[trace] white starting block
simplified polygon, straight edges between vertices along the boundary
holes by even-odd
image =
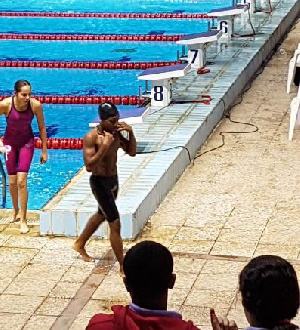
[[[139,80],[151,81],[151,95],[150,93],[151,101],[151,106],[167,106],[170,104],[172,96],[172,79],[185,76],[190,70],[191,66],[190,64],[179,64],[177,65],[167,66],[163,67],[151,68],[147,69],[141,73],[138,77]]]
[[[300,108],[300,87],[298,90],[297,96],[292,99],[290,106],[290,119],[289,136],[289,140],[290,142],[293,138],[293,131],[296,124],[299,125],[300,125],[300,112],[299,114]]]
[[[287,94],[289,94],[291,89],[291,87],[295,77],[296,69],[298,66],[300,69],[300,43],[299,43],[297,48],[295,51],[294,55],[291,59],[289,63],[288,75],[287,80]]]
[[[241,0],[239,4],[239,5],[243,6],[247,6],[248,10],[249,8],[250,14],[254,14],[256,11],[256,0]]]
[[[191,67],[196,69],[204,67],[206,63],[206,49],[209,47],[210,43],[217,41],[222,35],[222,31],[215,30],[207,32],[204,33],[188,34],[181,37],[182,38],[175,43],[182,45],[188,45],[188,63],[191,64]]]
[[[228,42],[231,40],[234,29],[234,17],[243,13],[247,11],[247,6],[231,6],[233,7],[224,8],[212,11],[208,14],[215,17],[217,17],[217,30],[221,30],[223,33],[220,39],[218,40]]]
[[[149,108],[143,107],[126,106],[125,110],[123,108],[119,111],[120,115],[120,120],[125,122],[130,125],[135,124],[142,123],[145,119],[147,116],[149,112]],[[99,117],[95,118],[93,122],[89,123],[89,127],[95,127],[99,124],[100,120]]]

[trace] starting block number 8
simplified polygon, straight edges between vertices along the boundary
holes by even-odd
[[[161,86],[155,86],[154,89],[154,100],[157,101],[163,101],[163,87]]]

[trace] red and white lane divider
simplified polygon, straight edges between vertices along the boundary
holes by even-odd
[[[145,100],[144,98],[139,98],[139,96],[132,95],[116,96],[101,96],[103,95],[95,96],[79,96],[57,95],[48,95],[44,96],[33,96],[42,103],[51,104],[98,104],[104,102],[110,101],[117,105],[138,105],[142,104]],[[8,97],[11,95],[0,95],[0,100],[6,97]]]
[[[81,150],[83,147],[83,139],[81,138],[47,138],[47,149],[77,149]],[[35,148],[41,149],[42,147],[42,142],[40,138],[35,138],[34,140],[34,144]]]
[[[68,12],[0,12],[0,16],[5,17],[46,17],[53,18],[57,17],[64,18],[115,18],[119,19],[122,18],[126,19],[130,18],[137,19],[201,19],[214,18],[205,13],[161,13],[101,13],[93,12],[89,13],[87,12],[83,13],[75,12],[72,13]]]
[[[142,62],[127,62],[115,61],[117,62],[109,61],[27,61],[8,60],[4,61],[0,61],[0,67],[19,67],[42,68],[54,68],[77,69],[93,69],[116,70],[144,70],[148,68],[160,67],[174,65],[183,63],[180,61],[164,61]]]
[[[133,35],[111,34],[104,34],[99,35],[93,34],[52,34],[16,33],[0,33],[0,40],[35,40],[58,41],[119,41],[142,42],[167,42],[178,41],[183,35],[170,35],[142,34]]]

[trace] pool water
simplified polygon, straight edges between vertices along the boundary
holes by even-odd
[[[216,0],[212,1],[206,0],[124,0],[120,1],[102,0],[101,1],[97,0],[40,0],[39,1],[31,0],[24,1],[18,0],[1,0],[0,5],[0,11],[50,11],[55,12],[59,11],[74,12],[155,12],[159,13],[166,12],[172,12],[176,13],[186,12],[190,13],[197,12],[206,13],[213,9],[224,7],[231,5],[233,1],[223,0]]]
[[[207,31],[208,19],[194,20],[186,20],[174,19],[170,20],[162,19],[116,19],[84,18],[63,18],[27,17],[0,17],[0,33],[41,33],[78,34],[164,34],[178,34]]]
[[[0,68],[1,81],[0,90],[0,94],[7,94],[11,95],[13,82],[19,79],[26,79],[31,82],[33,95],[83,95],[138,95],[138,86],[142,84],[137,79],[137,75],[142,71],[134,70],[110,70],[60,69],[21,68]]]
[[[116,42],[44,41],[0,40],[0,60],[88,61],[173,61],[177,59],[177,53],[182,48],[174,43],[142,42]],[[0,68],[1,79],[0,94],[11,95],[14,82],[19,79],[28,79],[32,84],[33,95],[138,95],[138,87],[143,84],[136,77],[142,72],[138,70],[94,70],[60,69],[18,68]],[[174,34],[193,33],[207,31],[208,27],[208,20],[160,20],[122,19],[60,18],[0,17],[0,33],[37,33],[92,34]],[[115,2],[104,0],[41,0],[37,1],[3,0],[0,3],[0,11],[107,12],[147,12],[204,13],[210,10],[229,6],[233,2],[226,0],[208,1],[186,0],[166,0],[162,1],[148,0],[124,0]],[[28,179],[29,198],[28,208],[34,210],[42,208],[80,169],[83,165],[82,150],[49,150],[49,160],[47,164],[41,165],[39,161],[41,150],[35,150],[34,157]],[[97,105],[61,105],[43,104],[48,137],[57,138],[81,138],[89,129],[88,124],[93,121],[97,115]],[[5,130],[5,116],[0,116],[0,134],[3,135]],[[34,136],[40,136],[35,118],[33,124]],[[11,201],[7,190],[8,197],[6,207],[11,208]],[[121,113],[127,106],[120,106]]]
[[[44,60],[71,61],[75,60],[80,61],[162,61],[171,61],[176,60],[177,51],[182,49],[174,43],[168,42],[143,42],[145,43],[113,42],[108,41],[102,42],[92,42],[48,41],[35,41],[13,40],[0,40],[0,58],[6,60]]]

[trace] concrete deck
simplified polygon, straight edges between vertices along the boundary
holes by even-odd
[[[210,152],[195,160],[194,165],[188,168],[159,207],[135,242],[125,242],[126,249],[140,240],[151,239],[161,242],[170,248],[174,255],[177,282],[169,297],[169,308],[179,310],[185,319],[191,319],[203,330],[212,329],[209,325],[209,307],[214,307],[219,315],[225,315],[235,319],[240,329],[247,325],[237,290],[238,273],[250,257],[262,254],[277,254],[290,260],[300,277],[300,231],[299,220],[300,206],[298,194],[300,179],[298,174],[300,163],[300,131],[296,129],[293,142],[288,142],[289,104],[295,94],[295,88],[290,95],[286,95],[286,82],[288,62],[299,42],[300,26],[298,22],[245,94],[241,103],[231,110],[232,120],[252,123],[259,128],[258,132],[247,134],[238,133],[226,134],[225,145],[216,151]],[[76,258],[75,254],[70,248],[73,238],[40,237],[38,226],[32,227],[29,235],[20,236],[16,225],[10,224],[3,218],[0,223],[0,326],[2,330],[14,329],[35,330],[59,329],[84,330],[90,317],[96,313],[110,311],[110,306],[117,303],[127,303],[129,298],[118,274],[116,262],[112,257],[109,242],[105,240],[90,240],[87,251],[101,260],[95,264],[88,264]],[[228,119],[223,119],[200,152],[206,151],[221,145],[220,132],[236,131],[247,132],[253,130],[248,125],[230,123]],[[299,325],[300,319],[298,314],[294,322]]]
[[[139,240],[151,239],[161,242],[170,248],[175,258],[175,269],[178,279],[174,289],[170,291],[170,309],[175,309],[183,313],[184,318],[190,318],[204,330],[210,329],[208,307],[215,307],[218,314],[227,315],[236,320],[240,329],[246,325],[237,288],[237,274],[250,257],[261,254],[277,254],[290,260],[300,276],[300,233],[299,218],[300,206],[298,193],[300,181],[298,173],[300,164],[300,131],[296,129],[294,141],[288,143],[289,104],[295,93],[287,95],[285,89],[288,62],[299,39],[300,27],[298,23],[243,97],[243,101],[232,109],[231,114],[233,120],[253,123],[258,126],[259,132],[247,134],[226,134],[225,146],[199,158],[185,172],[134,243],[126,242],[126,249]],[[108,312],[112,304],[129,302],[129,298],[118,275],[116,262],[112,257],[109,242],[105,240],[91,240],[87,247],[88,252],[102,259],[98,264],[89,264],[77,259],[70,247],[73,241],[69,238],[39,237],[38,227],[34,227],[28,236],[20,236],[16,225],[0,224],[0,329],[5,330],[67,329],[76,330],[84,329],[90,317],[95,313]],[[247,132],[252,128],[241,124],[233,124],[224,118],[201,152],[217,147],[221,141],[220,132],[231,131]],[[294,321],[300,323],[300,316]]]
[[[154,151],[175,148],[169,151],[138,155],[134,159],[127,156],[120,157],[118,162],[120,185],[120,190],[117,202],[120,213],[122,232],[122,237],[134,239],[139,233],[149,218],[189,164],[188,149],[189,154],[193,157],[222,117],[225,110],[234,102],[255,72],[266,59],[299,13],[300,3],[294,0],[287,0],[282,2],[274,2],[273,5],[276,9],[272,15],[261,13],[253,15],[252,21],[257,34],[254,38],[235,38],[227,48],[223,47],[211,48],[208,60],[215,62],[209,67],[211,72],[204,75],[197,75],[194,71],[176,81],[173,97],[176,103],[162,109],[152,107],[144,123],[133,127],[138,140],[140,151]],[[78,236],[84,227],[89,218],[98,207],[89,187],[89,173],[82,173],[43,209],[40,216],[40,234],[47,235]],[[245,20],[242,16],[236,23],[235,33],[251,33],[249,24],[245,24]],[[210,105],[190,102],[198,99],[201,94],[209,94],[212,99]],[[108,237],[108,229],[105,223],[94,235],[98,237]],[[182,105],[181,101],[188,102]]]

